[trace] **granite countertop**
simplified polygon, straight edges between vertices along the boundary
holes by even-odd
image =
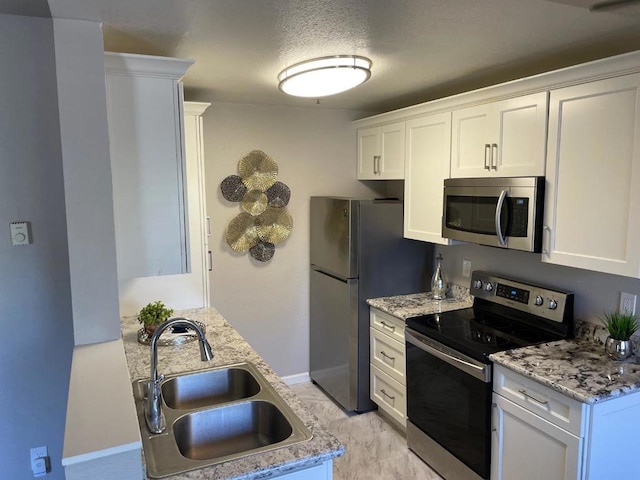
[[[496,363],[554,389],[583,403],[592,404],[628,394],[640,391],[640,365],[634,357],[625,362],[615,362],[606,357],[603,345],[588,339],[564,340],[511,350],[490,355],[490,359]]]
[[[473,304],[473,298],[469,293],[468,289],[454,285],[451,285],[449,296],[443,300],[434,300],[432,294],[429,292],[368,299],[367,303],[371,306],[402,320],[412,317],[471,307]]]
[[[319,422],[280,378],[244,339],[225,320],[213,307],[175,312],[175,316],[183,316],[206,324],[206,334],[215,356],[212,361],[204,363],[200,361],[198,342],[187,343],[180,346],[159,346],[158,351],[158,371],[162,374],[180,373],[247,361],[253,363],[310,431],[313,435],[312,439],[271,451],[249,455],[243,458],[165,478],[172,480],[239,479],[254,479],[269,478],[303,468],[311,467],[343,455],[345,451],[344,446],[334,437],[322,428]],[[135,317],[124,317],[122,321],[122,333],[125,352],[131,379],[148,378],[150,374],[150,348],[137,342],[137,335],[140,325]]]

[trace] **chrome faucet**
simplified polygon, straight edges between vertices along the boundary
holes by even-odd
[[[150,380],[148,384],[146,405],[145,410],[145,417],[148,428],[153,433],[162,433],[166,427],[166,423],[162,408],[162,393],[160,384],[165,377],[162,375],[158,375],[157,366],[157,347],[158,339],[166,329],[175,326],[180,326],[194,330],[199,338],[200,357],[202,361],[210,361],[213,357],[213,353],[210,345],[206,338],[203,330],[198,324],[191,320],[183,317],[176,317],[167,320],[158,326],[152,336],[150,341],[151,359],[150,363],[151,369]]]

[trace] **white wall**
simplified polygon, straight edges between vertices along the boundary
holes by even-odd
[[[60,134],[52,21],[48,19],[0,15],[0,152],[0,271],[3,277],[0,292],[0,328],[2,332],[0,350],[0,477],[8,479],[33,479],[29,463],[29,448],[47,445],[51,459],[52,471],[46,478],[52,480],[63,480],[64,475],[60,462],[61,458],[71,357],[74,343]],[[33,229],[33,244],[14,248],[10,242],[9,223],[17,220],[30,221]]]
[[[575,319],[598,323],[605,311],[617,310],[621,291],[640,295],[640,280],[561,266],[542,263],[540,254],[514,251],[506,251],[498,248],[476,245],[461,244],[450,246],[436,246],[436,254],[443,253],[443,268],[451,283],[469,287],[469,279],[461,276],[463,258],[472,261],[472,270],[486,270],[515,278],[568,290],[574,292]],[[640,311],[640,303],[636,311]]]
[[[213,255],[213,270],[210,275],[211,302],[281,376],[308,372],[309,318],[308,306],[309,298],[309,197],[313,195],[380,196],[385,193],[375,194],[369,187],[384,188],[383,183],[370,182],[366,185],[356,180],[356,135],[351,123],[357,112],[308,108],[294,108],[214,103],[204,115],[207,209],[212,221],[212,235],[209,245]],[[238,173],[237,163],[249,151],[261,149],[277,161],[279,168],[278,179],[288,185],[292,194],[289,206],[294,222],[292,235],[276,248],[274,257],[267,263],[257,262],[247,254],[236,254],[226,244],[224,236],[227,223],[241,211],[239,204],[226,201],[220,193],[220,182],[229,175]]]

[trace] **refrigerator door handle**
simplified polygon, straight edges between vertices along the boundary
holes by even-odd
[[[322,268],[315,265],[311,265],[312,270],[335,279],[344,283],[349,283],[349,280],[354,280],[352,279],[343,277],[329,270],[325,269]]]

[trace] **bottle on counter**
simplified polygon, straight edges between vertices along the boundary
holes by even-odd
[[[438,254],[436,258],[436,268],[431,281],[431,291],[434,300],[441,300],[446,298],[446,294],[448,289],[448,285],[441,265],[443,258],[442,254]]]

